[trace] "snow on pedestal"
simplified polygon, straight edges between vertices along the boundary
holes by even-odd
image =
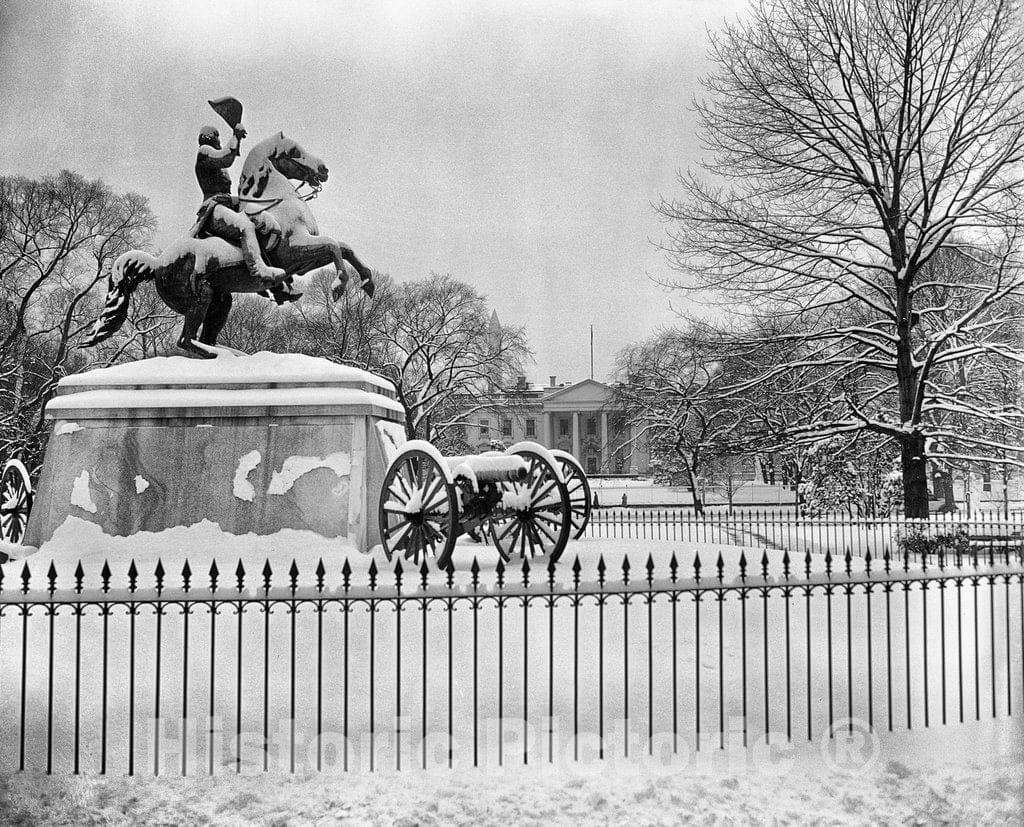
[[[217,359],[204,361],[174,356],[149,359],[64,378],[45,413],[54,422],[25,543],[41,546],[70,516],[95,523],[108,535],[124,536],[210,521],[229,534],[270,535],[285,529],[307,530],[364,551],[379,542],[376,515],[379,490],[393,446],[387,438],[402,412],[385,380],[361,370],[302,355],[262,353],[244,356],[219,348]]]

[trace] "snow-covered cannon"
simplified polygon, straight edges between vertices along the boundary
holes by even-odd
[[[418,566],[427,556],[435,558],[439,567],[446,569],[459,534],[472,533],[489,534],[503,560],[509,561],[513,554],[557,560],[577,528],[566,479],[559,459],[545,448],[533,442],[521,442],[503,452],[445,458],[429,442],[414,440],[405,444],[391,463],[382,486],[379,510],[380,532],[383,548],[389,559],[398,553]]]
[[[550,452],[557,462],[562,472],[569,496],[572,525],[571,539],[578,539],[582,536],[589,521],[593,507],[592,492],[586,474],[582,467],[571,453],[553,448]]]
[[[6,462],[0,475],[0,541],[12,544],[20,544],[24,536],[33,499],[33,492],[29,472],[20,460],[12,458]]]

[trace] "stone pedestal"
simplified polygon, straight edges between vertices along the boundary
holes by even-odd
[[[306,529],[366,552],[378,543],[377,500],[390,455],[402,438],[401,411],[387,383],[373,374],[302,355],[261,353],[246,357],[218,348],[218,359],[205,361],[166,356],[64,378],[45,415],[54,423],[25,542],[41,546],[70,515],[93,522],[112,535],[123,536],[209,520],[230,534],[272,534],[284,529]]]

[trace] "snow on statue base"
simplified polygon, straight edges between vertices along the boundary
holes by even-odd
[[[365,551],[379,543],[375,506],[391,452],[402,439],[401,412],[386,381],[370,373],[302,355],[261,353],[249,356],[218,348],[216,360],[196,361],[181,357],[160,357],[66,377],[45,412],[54,425],[25,542],[38,547],[71,515],[97,524],[108,534],[119,536],[211,521],[230,534],[271,534],[284,529],[307,529]]]

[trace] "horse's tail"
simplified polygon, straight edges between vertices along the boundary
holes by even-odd
[[[140,251],[132,250],[123,254],[114,262],[108,282],[108,287],[104,309],[96,321],[91,333],[83,343],[81,347],[91,347],[108,339],[121,328],[127,318],[130,296],[139,284],[154,278],[156,272],[154,259],[148,254]]]

